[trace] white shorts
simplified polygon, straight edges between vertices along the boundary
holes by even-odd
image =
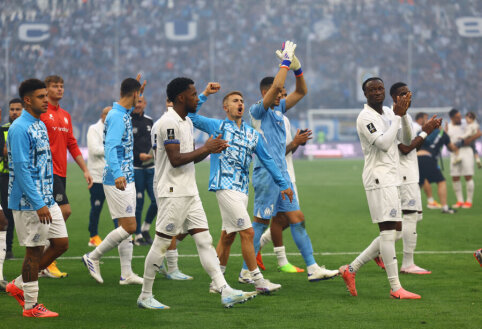
[[[392,187],[388,187],[370,190],[367,190],[366,193],[371,217],[373,223],[377,223],[391,221],[402,221],[401,203],[400,198],[398,185]]]
[[[196,196],[180,197],[167,197],[159,198],[157,203],[158,207],[158,211],[156,223],[156,231],[171,236],[175,236],[181,233],[186,233],[192,229],[209,229],[206,215],[204,211],[200,197],[197,194]]]
[[[400,186],[401,208],[403,210],[422,211],[421,195],[420,188],[418,183],[411,183],[405,184]]]
[[[453,162],[453,158],[455,157],[455,153],[451,153],[450,158],[451,159],[450,163],[450,174],[452,177],[469,176],[474,176],[474,155],[473,151],[471,147],[461,147],[459,150],[459,156],[462,161],[454,165]]]
[[[104,190],[108,206],[110,213],[112,219],[126,218],[131,217],[135,217],[136,205],[136,194],[135,183],[128,183],[124,191],[117,189],[115,185],[103,185]]]
[[[247,210],[248,202],[248,195],[239,191],[229,190],[216,190],[216,195],[222,218],[222,230],[228,234],[245,230],[252,227],[249,214]]]
[[[12,211],[16,230],[20,246],[31,247],[44,246],[49,239],[62,238],[68,237],[66,226],[60,207],[56,203],[49,209],[52,219],[52,223],[48,224],[42,224],[40,221],[36,211],[22,211],[14,210]]]

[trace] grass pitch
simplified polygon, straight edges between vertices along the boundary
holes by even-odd
[[[194,276],[195,280],[186,282],[171,281],[159,276],[154,284],[154,295],[162,302],[170,306],[171,310],[159,311],[137,309],[136,302],[141,286],[119,286],[120,270],[117,249],[104,256],[101,268],[105,284],[99,285],[89,276],[79,258],[92,248],[87,247],[88,234],[89,195],[79,169],[74,165],[69,165],[68,193],[72,208],[72,215],[67,223],[71,246],[59,263],[59,267],[70,275],[63,279],[40,279],[39,301],[61,315],[56,319],[22,319],[20,308],[14,299],[4,294],[0,294],[0,328],[188,328],[450,328],[480,328],[481,320],[482,290],[481,286],[482,270],[473,257],[473,251],[482,247],[482,205],[478,183],[482,181],[481,170],[477,171],[474,207],[468,210],[459,210],[455,215],[442,215],[439,211],[426,209],[423,220],[418,227],[419,236],[415,260],[418,265],[432,270],[433,274],[425,276],[400,275],[401,283],[408,290],[421,294],[423,299],[413,301],[389,299],[390,288],[385,273],[372,262],[364,266],[357,274],[358,297],[350,297],[341,278],[309,284],[306,274],[282,274],[276,271],[276,259],[269,245],[263,251],[267,270],[262,273],[272,281],[283,285],[282,289],[271,296],[260,296],[245,304],[226,310],[221,305],[219,295],[208,294],[209,278],[200,265],[193,240],[188,236],[179,247],[179,266],[183,272]],[[361,179],[363,160],[324,160],[320,161],[296,161],[295,165],[302,209],[306,217],[307,229],[312,241],[318,263],[333,269],[350,262],[365,248],[378,233],[377,227],[371,223]],[[196,165],[199,190],[210,225],[210,230],[216,244],[220,233],[221,221],[215,195],[207,191],[209,164],[205,162]],[[237,276],[242,263],[239,240],[234,243],[226,275],[227,281],[235,288],[248,290],[253,288],[237,283]],[[24,251],[15,242],[14,253],[17,258],[5,262],[4,274],[11,280],[20,273]],[[301,267],[303,263],[288,230],[284,235],[289,261]],[[133,268],[140,276],[143,272],[144,258],[150,247],[134,247]],[[99,226],[100,234],[103,238],[113,227],[105,204]],[[449,203],[455,203],[450,181],[448,185]],[[402,243],[398,241],[397,246],[400,267],[402,256]],[[249,210],[252,214],[253,195],[251,191]]]

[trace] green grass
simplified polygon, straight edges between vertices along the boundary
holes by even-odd
[[[69,167],[68,191],[73,213],[67,224],[70,237],[70,248],[58,265],[70,275],[62,280],[40,279],[39,301],[61,315],[55,319],[23,319],[17,301],[1,293],[0,328],[34,327],[39,328],[174,328],[393,328],[480,328],[480,310],[482,303],[482,272],[471,253],[422,253],[415,256],[416,263],[434,272],[428,276],[401,276],[401,282],[406,289],[422,295],[422,301],[393,300],[389,298],[389,286],[385,273],[372,262],[364,266],[357,275],[358,298],[350,297],[341,278],[309,284],[305,274],[281,274],[276,271],[276,257],[268,254],[264,258],[267,269],[264,274],[267,278],[283,285],[281,291],[271,296],[260,296],[249,302],[227,310],[221,307],[219,295],[208,294],[209,278],[203,270],[197,257],[179,257],[180,269],[196,278],[189,282],[177,282],[158,277],[154,285],[154,294],[162,302],[172,307],[168,311],[141,310],[136,307],[140,286],[119,286],[118,281],[120,273],[119,259],[105,257],[101,268],[105,283],[101,286],[93,281],[78,258],[87,251],[88,233],[89,194],[75,164]],[[307,229],[312,241],[318,263],[333,269],[349,262],[357,255],[346,252],[361,252],[379,232],[371,222],[361,180],[362,160],[324,160],[315,162],[299,161],[295,162],[302,209],[307,219]],[[482,247],[482,204],[478,186],[473,209],[460,211],[454,215],[443,215],[437,210],[427,210],[419,227],[418,251],[472,251]],[[220,235],[221,220],[214,193],[207,192],[208,163],[197,164],[198,185],[215,243]],[[241,262],[239,238],[231,250],[236,256],[231,257],[226,274],[227,281],[236,288],[251,289],[236,282]],[[141,275],[148,247],[134,247],[133,270]],[[5,276],[11,279],[20,273],[22,263],[20,259],[5,262]],[[196,249],[192,239],[188,237],[179,247],[180,256],[196,254]],[[99,228],[102,237],[113,228],[105,205]],[[288,230],[285,234],[285,242],[288,253],[298,253]],[[301,256],[297,254],[288,256],[291,262],[299,266],[304,265]],[[15,245],[13,252],[17,257],[22,258],[25,250]],[[455,202],[453,192],[449,183],[449,203]],[[478,170],[475,182],[482,182],[482,175]],[[113,250],[107,256],[117,256],[117,250]],[[399,242],[396,249],[401,252],[403,244]],[[269,245],[263,252],[271,253],[272,249]],[[249,207],[251,212],[253,195]]]

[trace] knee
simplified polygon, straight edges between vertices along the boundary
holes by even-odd
[[[232,232],[234,233],[226,234],[222,237],[222,241],[223,245],[231,246],[234,241],[236,236],[236,232]]]
[[[252,227],[245,230],[239,232],[240,234],[241,239],[244,240],[252,241],[254,238],[254,230]]]
[[[68,238],[62,238],[60,239],[54,239],[50,240],[51,246],[56,252],[60,255],[64,253],[68,250],[69,246],[69,242]]]
[[[136,231],[136,221],[131,222],[133,223],[124,223],[121,225],[126,232],[130,234],[134,234]]]
[[[72,212],[71,211],[70,207],[66,209],[62,209],[62,214],[65,222],[68,218],[69,218]]]

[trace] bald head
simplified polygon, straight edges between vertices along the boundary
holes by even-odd
[[[108,106],[106,107],[102,110],[101,117],[102,122],[105,122],[105,119],[108,113],[112,108],[111,106]]]

